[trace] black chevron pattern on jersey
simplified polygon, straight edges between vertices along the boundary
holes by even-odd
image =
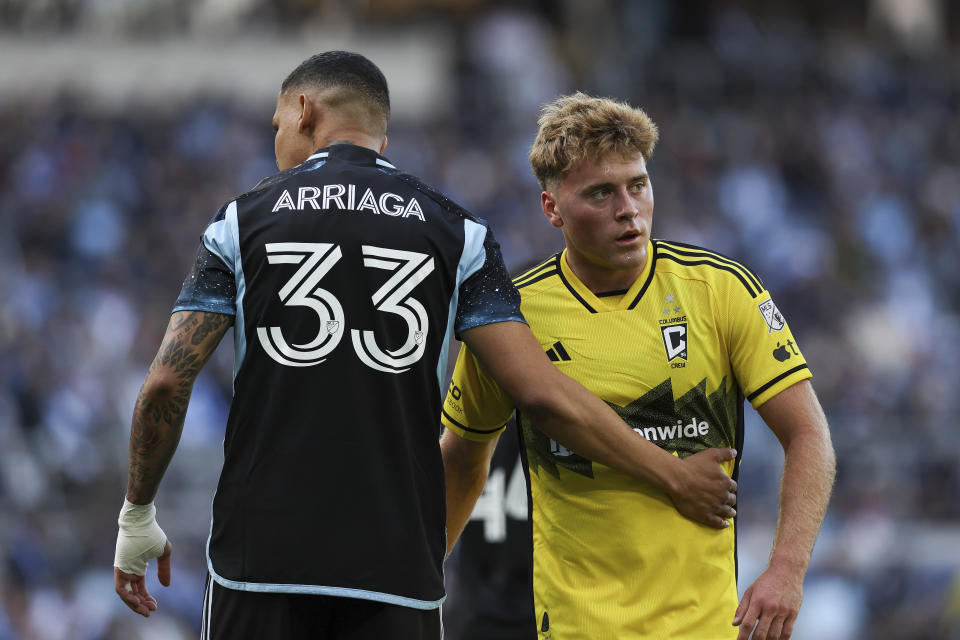
[[[750,270],[738,263],[713,252],[697,248],[691,249],[681,249],[671,245],[676,244],[658,241],[658,259],[666,259],[687,266],[697,266],[701,265],[710,266],[733,274],[743,285],[754,299],[763,291],[763,286],[758,277]]]
[[[639,429],[639,435],[649,439],[658,446],[683,458],[709,447],[731,447],[742,444],[743,422],[742,410],[743,398],[737,387],[729,387],[727,378],[723,376],[716,390],[708,392],[706,378],[675,399],[672,381],[669,377],[638,398],[623,406],[606,402],[631,428]],[[558,479],[560,467],[589,478],[594,478],[593,462],[571,451],[559,456],[552,450],[550,438],[530,423],[529,419],[520,412],[518,424],[528,445],[527,453],[531,472],[539,475],[541,468]],[[706,436],[686,437],[677,425],[684,425],[692,420],[705,421],[711,426]]]

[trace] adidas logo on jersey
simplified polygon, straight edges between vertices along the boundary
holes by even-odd
[[[560,341],[558,341],[553,344],[551,348],[546,351],[548,358],[553,362],[564,361],[564,362],[572,360]]]

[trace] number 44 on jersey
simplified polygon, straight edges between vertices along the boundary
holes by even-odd
[[[528,516],[528,502],[526,486],[521,460],[518,456],[508,482],[506,482],[505,468],[496,468],[491,471],[484,489],[475,506],[470,518],[471,521],[478,520],[484,523],[484,539],[490,543],[504,542],[507,536],[507,517],[519,520],[526,520]]]

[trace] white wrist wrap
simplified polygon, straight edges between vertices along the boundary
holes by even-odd
[[[152,502],[146,505],[137,505],[125,500],[118,521],[119,527],[114,566],[126,573],[144,576],[149,560],[163,554],[168,539],[156,521],[156,508]]]

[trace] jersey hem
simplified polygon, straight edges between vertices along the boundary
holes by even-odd
[[[791,385],[806,379],[812,378],[812,373],[809,369],[807,364],[801,364],[775,377],[752,393],[746,398],[755,409],[784,389]]]
[[[218,305],[214,305],[199,303],[188,302],[181,304],[175,305],[170,314],[182,311],[198,311],[221,314],[222,315],[236,316],[236,311],[232,306]]]
[[[522,315],[511,314],[511,315],[500,317],[490,317],[481,319],[474,323],[465,323],[469,326],[462,326],[456,329],[455,336],[457,339],[462,341],[461,334],[464,332],[477,327],[504,322],[518,322],[530,326]]]
[[[247,582],[230,580],[219,575],[213,569],[212,562],[208,557],[207,561],[209,574],[219,585],[230,589],[250,592],[300,594],[342,597],[373,601],[422,610],[430,610],[437,609],[445,601],[446,596],[434,601],[421,600],[387,593],[351,588],[330,586]]]
[[[443,407],[441,410],[441,422],[444,426],[463,438],[475,442],[488,442],[501,434],[505,429],[507,422],[495,428],[487,430],[473,429],[462,424],[449,415]]]

